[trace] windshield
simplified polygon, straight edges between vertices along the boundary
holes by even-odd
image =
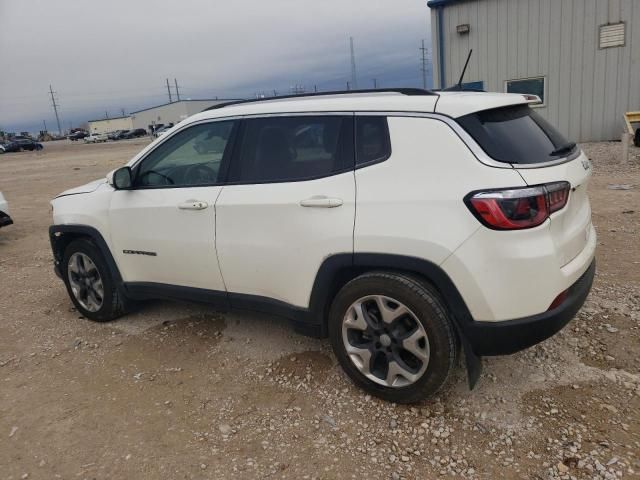
[[[515,164],[532,164],[550,161],[567,156],[576,150],[576,145],[569,141],[548,122],[527,105],[517,105],[476,112],[459,118],[456,121],[474,138],[487,154],[497,161]]]

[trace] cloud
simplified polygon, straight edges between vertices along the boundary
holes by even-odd
[[[165,78],[178,79],[183,97],[217,96],[223,98],[252,96],[255,92],[277,90],[284,93],[293,84],[317,85],[319,89],[343,88],[350,77],[349,36],[354,36],[360,87],[370,86],[374,76],[383,79],[387,86],[392,82],[420,84],[418,47],[422,38],[430,39],[428,10],[425,0],[239,0],[227,1],[195,0],[113,1],[102,3],[65,0],[49,1],[23,0],[14,3],[0,0],[0,69],[0,129],[38,128],[43,118],[52,126],[54,119],[47,90],[53,84],[64,121],[78,122],[94,116],[119,115],[121,107],[129,111],[167,101]]]

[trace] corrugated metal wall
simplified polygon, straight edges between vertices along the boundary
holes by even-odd
[[[571,139],[578,141],[590,141],[619,139],[624,129],[623,112],[640,109],[640,0],[469,0],[448,4],[443,10],[444,66],[446,87],[458,81],[468,50],[473,47],[474,52],[465,77],[465,81],[483,81],[487,91],[504,91],[505,80],[540,76],[547,76],[546,105],[537,110]],[[599,25],[626,21],[626,46],[599,50]],[[433,7],[431,15],[434,67],[434,84],[439,86],[440,68],[438,53],[437,11]],[[458,35],[455,27],[460,24],[470,24],[470,34]]]
[[[167,104],[137,112],[132,113],[133,124],[135,128],[141,128],[148,129],[150,124],[162,124],[177,123],[192,115],[220,102],[215,100],[190,100],[186,101],[177,101],[171,104]]]

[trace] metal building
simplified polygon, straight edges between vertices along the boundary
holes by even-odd
[[[229,101],[229,100],[208,99],[206,100],[181,100],[145,109],[131,113],[133,128],[142,128],[150,132],[152,125],[167,125],[172,123],[175,124],[194,114],[198,113],[211,106]]]
[[[117,130],[129,130],[133,128],[132,120],[130,116],[125,116],[123,117],[118,117],[106,119],[91,120],[88,122],[89,126],[89,133],[106,133],[113,132]]]
[[[441,88],[457,83],[469,50],[473,52],[464,80],[467,87],[487,90],[538,94],[544,102],[537,107],[539,112],[556,126],[569,138],[576,141],[596,141],[618,139],[624,130],[624,112],[640,110],[640,0],[429,0],[434,58],[434,84]]]

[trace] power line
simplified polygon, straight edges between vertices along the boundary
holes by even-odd
[[[54,95],[55,92],[52,90],[52,86],[50,84],[50,92],[52,104],[54,111],[56,119],[58,130],[58,135],[62,135],[62,131],[61,130],[59,117],[57,108],[60,106],[56,103],[56,101]]]
[[[169,103],[173,103],[172,99],[172,95],[171,92],[168,78],[166,78],[166,83],[169,99]]]

